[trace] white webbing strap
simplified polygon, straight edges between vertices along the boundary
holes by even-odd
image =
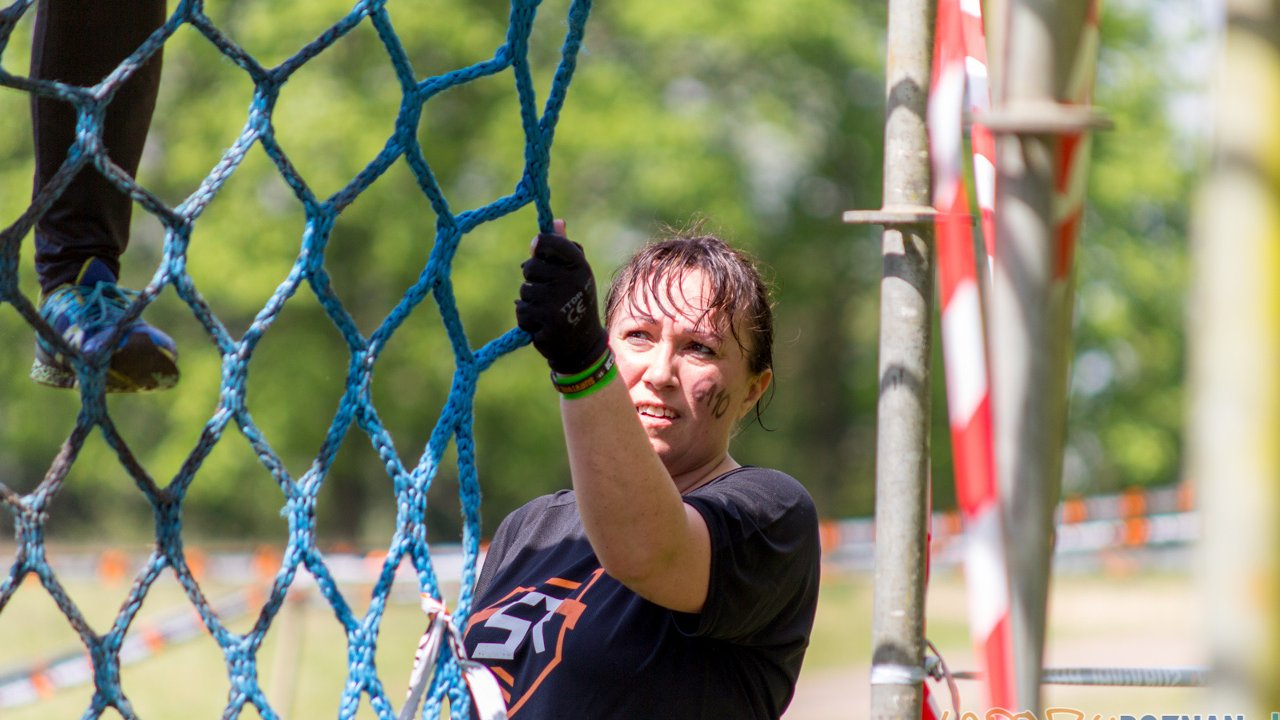
[[[468,688],[475,714],[481,720],[508,720],[501,689],[492,673],[483,665],[467,658],[460,632],[440,601],[424,593],[420,602],[430,621],[418,645],[405,704],[397,720],[413,720],[419,714],[425,692],[430,683],[442,652],[447,645],[457,660]]]

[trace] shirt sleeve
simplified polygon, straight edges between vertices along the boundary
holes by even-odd
[[[769,634],[808,613],[811,617],[816,599],[820,558],[817,513],[809,493],[793,477],[777,471],[760,468],[743,468],[689,494],[684,499],[704,517],[710,534],[712,551],[708,597],[701,613],[677,616],[677,625],[684,633],[748,644],[775,642]]]
[[[507,556],[519,534],[525,509],[523,507],[507,515],[500,523],[486,551],[474,591],[474,597],[478,599],[482,596],[499,569],[503,566]]]
[[[487,589],[495,576],[518,555],[534,546],[550,544],[545,538],[559,539],[561,535],[548,533],[564,533],[566,513],[550,513],[556,509],[573,506],[573,494],[569,491],[561,491],[554,494],[536,498],[506,516],[499,525],[486,552],[475,589],[475,598],[480,598]],[[559,523],[552,526],[558,518]]]

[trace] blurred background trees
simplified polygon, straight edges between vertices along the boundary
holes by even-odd
[[[620,260],[654,233],[698,221],[765,260],[778,291],[777,384],[763,424],[743,429],[733,451],[739,461],[785,468],[809,487],[827,518],[870,514],[873,498],[879,260],[878,230],[842,225],[842,210],[880,207],[885,5],[861,0],[707,0],[696,4],[600,3],[595,9],[552,153],[553,206],[588,252],[602,285]],[[1111,113],[1117,129],[1096,138],[1081,250],[1066,491],[1077,494],[1180,481],[1187,202],[1200,155],[1198,125],[1186,120],[1200,69],[1188,49],[1204,46],[1203,26],[1157,22],[1135,3],[1107,6],[1096,102]],[[301,69],[286,85],[274,117],[276,138],[313,191],[323,199],[339,189],[380,150],[392,130],[401,97],[386,52],[368,22]],[[258,146],[209,206],[192,237],[188,268],[196,286],[237,338],[290,271],[304,230],[303,210]],[[344,388],[350,351],[305,285],[268,331],[249,368],[247,407],[295,478],[305,472],[323,439]],[[192,193],[243,128],[253,88],[247,77],[188,26],[167,43],[161,99],[139,181],[173,206]],[[569,483],[556,405],[540,357],[527,348],[499,361],[481,380],[475,423],[486,529],[521,502]],[[325,257],[333,285],[363,333],[372,332],[416,279],[433,242],[435,217],[403,163],[381,178],[341,215]],[[506,73],[445,92],[427,104],[418,136],[455,212],[510,193],[520,176],[523,142],[511,75]],[[139,458],[161,485],[174,476],[217,404],[222,360],[186,305],[168,287],[146,316],[178,338],[184,378],[171,393],[110,397],[111,416]],[[0,313],[0,483],[23,493],[36,487],[74,422],[79,396],[34,385],[26,377],[34,334],[7,303]],[[406,465],[416,463],[448,392],[453,359],[430,299],[395,334],[374,374],[374,401]],[[282,494],[238,432],[230,429],[201,469],[186,504],[186,532],[207,542],[283,539]],[[477,347],[511,327],[521,261],[537,222],[530,208],[467,235],[454,264],[454,285],[471,343]],[[508,7],[494,0],[393,0],[389,9],[419,78],[490,58],[506,32]],[[144,539],[152,535],[150,509],[100,437],[93,437],[53,506],[50,532],[58,538]],[[394,522],[394,496],[367,435],[353,427],[320,494],[321,543],[384,546]],[[208,13],[223,30],[267,66],[277,64],[348,12],[339,0],[209,0]],[[32,155],[26,94],[0,87],[0,227],[13,223],[29,200]],[[160,259],[162,227],[139,209],[122,280],[133,288],[147,284]],[[539,90],[545,92],[562,33],[566,2],[544,1],[533,41]],[[935,508],[954,506],[940,365],[935,375]],[[433,539],[457,538],[456,473],[446,464],[433,486],[429,520]],[[28,12],[1,58],[9,73],[26,74],[32,12]],[[22,288],[36,298],[29,237],[22,245]],[[1170,11],[1188,15],[1198,6],[1182,0]],[[10,514],[0,513],[0,532],[12,532]]]

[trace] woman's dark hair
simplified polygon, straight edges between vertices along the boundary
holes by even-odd
[[[642,247],[615,273],[606,297],[605,324],[611,324],[624,302],[635,304],[646,290],[660,312],[672,318],[676,311],[663,305],[663,300],[680,291],[683,279],[691,271],[700,270],[709,283],[707,307],[702,308],[703,316],[715,312],[718,317],[727,319],[730,332],[747,358],[749,370],[755,375],[773,367],[772,353],[774,334],[771,293],[753,258],[713,235],[696,232],[675,232]],[[757,402],[757,419],[763,410]]]

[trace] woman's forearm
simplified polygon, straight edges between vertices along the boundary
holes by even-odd
[[[651,446],[624,385],[615,381],[586,397],[562,401],[561,409],[574,487],[587,536],[605,571],[641,596],[660,605],[684,612],[697,612],[705,601],[710,567],[710,541],[705,522],[696,510],[684,503],[672,479]]]

